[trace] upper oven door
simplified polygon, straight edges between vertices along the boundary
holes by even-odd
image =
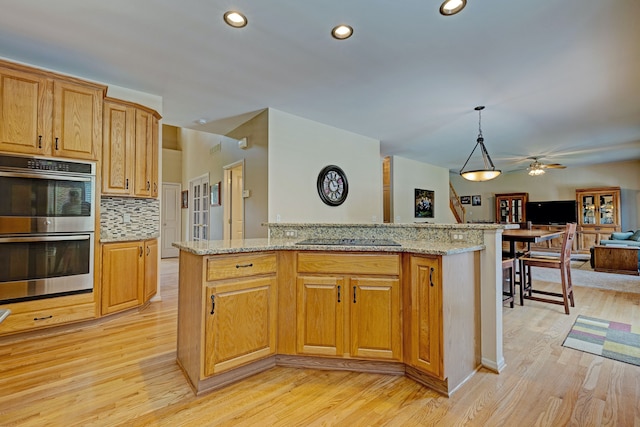
[[[95,231],[95,177],[91,175],[82,176],[53,173],[0,171],[0,235],[31,233],[76,232]]]

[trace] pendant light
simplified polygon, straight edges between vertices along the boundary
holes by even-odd
[[[481,124],[481,111],[486,107],[482,106],[478,106],[474,108],[479,113],[479,132],[476,145],[475,146],[459,173],[464,178],[470,181],[474,181],[478,182],[483,181],[487,181],[495,178],[501,174],[501,170],[496,170],[494,165],[488,153],[484,144],[484,139],[482,135]],[[468,171],[464,170],[472,156],[478,146],[480,146],[482,156],[484,164],[484,169],[480,169]]]

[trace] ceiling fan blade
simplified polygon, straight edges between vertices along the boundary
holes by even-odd
[[[561,164],[553,163],[555,164],[547,164],[543,165],[544,168],[557,169],[562,169],[566,168],[566,166]]]

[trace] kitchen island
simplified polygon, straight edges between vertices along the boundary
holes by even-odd
[[[177,360],[196,393],[210,391],[276,365],[324,369],[342,369],[408,376],[446,395],[453,393],[484,364],[482,318],[482,254],[487,251],[485,232],[495,233],[500,227],[463,227],[465,241],[453,243],[448,237],[453,227],[368,225],[358,226],[288,224],[286,229],[271,225],[269,239],[186,242],[173,243],[181,250],[180,257]],[[318,237],[351,239],[340,244],[298,244]],[[430,228],[439,238],[430,239],[422,234]],[[396,244],[389,245],[382,240],[389,240]]]

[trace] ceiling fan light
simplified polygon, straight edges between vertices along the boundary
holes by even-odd
[[[466,0],[445,0],[440,7],[440,13],[445,16],[450,16],[459,13],[466,5]]]
[[[536,167],[538,168],[531,168],[528,173],[531,176],[539,176],[545,173],[545,172],[542,168]]]

